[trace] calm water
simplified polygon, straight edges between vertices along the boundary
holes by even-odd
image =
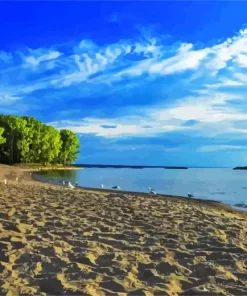
[[[145,169],[125,169],[103,168],[86,168],[82,170],[72,171],[44,172],[39,177],[46,181],[51,181],[55,183],[60,183],[64,180],[73,183],[77,182],[81,186],[99,188],[102,183],[105,188],[110,188],[115,185],[119,185],[122,190],[142,192],[148,192],[148,187],[154,188],[156,192],[175,195],[186,196],[188,192],[192,193],[194,197],[217,200],[232,205],[238,203],[247,203],[247,171],[238,171],[230,169],[214,168],[193,168],[186,170]]]

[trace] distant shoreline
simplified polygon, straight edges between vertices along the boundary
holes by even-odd
[[[234,170],[247,170],[247,166],[242,166],[244,167],[236,167],[232,169]]]
[[[150,166],[132,165],[111,165],[93,164],[75,164],[72,166],[76,167],[95,168],[127,168],[138,169],[151,168],[155,168],[172,169],[188,169],[188,167],[180,166]]]

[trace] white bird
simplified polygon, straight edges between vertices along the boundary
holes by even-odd
[[[76,188],[74,187],[76,186],[73,186],[69,181],[68,183],[68,187],[72,189]]]
[[[104,188],[104,185],[102,184],[99,186],[102,188]]]
[[[3,181],[6,186],[7,184],[7,179],[4,179]]]
[[[149,192],[154,191],[154,189],[150,187],[148,187]]]
[[[63,185],[65,185],[65,181],[62,181]]]
[[[16,177],[16,178],[17,183],[19,178],[17,177]]]
[[[113,186],[112,189],[120,189],[120,187],[118,186]]]
[[[193,194],[189,193],[188,192],[188,197],[193,197]]]
[[[150,190],[150,194],[152,194],[156,195],[157,194],[154,190]]]

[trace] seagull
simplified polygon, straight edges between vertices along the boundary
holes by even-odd
[[[152,194],[156,195],[157,194],[154,190],[150,190],[150,194]]]
[[[102,188],[104,188],[104,185],[102,184],[99,186]]]
[[[187,196],[189,197],[193,197],[193,194],[189,193],[188,194]]]
[[[154,191],[154,189],[150,187],[148,187],[149,192]]]
[[[76,188],[74,187],[76,186],[73,186],[69,181],[68,183],[68,187],[72,189]]]
[[[118,186],[113,186],[112,189],[120,189],[120,187]]]

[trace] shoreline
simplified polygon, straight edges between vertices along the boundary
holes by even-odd
[[[105,189],[101,188],[82,186],[76,186],[75,190],[76,189],[101,193],[105,192],[106,193],[118,193],[122,195],[125,194],[130,194],[134,196],[140,196],[144,197],[151,196],[157,198],[155,197],[168,198],[175,199],[179,199],[197,202],[202,204],[214,206],[214,205],[218,207],[221,206],[221,207],[229,210],[230,211],[234,211],[242,213],[247,213],[247,211],[242,208],[239,208],[233,205],[227,204],[223,202],[215,200],[209,199],[192,198],[185,196],[174,195],[168,194],[159,194],[153,195],[149,193],[144,192],[140,192],[123,190]],[[67,185],[59,184],[54,182],[50,182],[43,180],[38,179],[40,178],[35,178],[35,174],[36,172],[38,176],[38,171],[33,171],[33,173],[32,177],[35,181],[56,186],[59,186],[63,188],[67,188]]]
[[[234,206],[219,201],[213,200],[196,198],[192,198],[184,196],[180,196],[167,194],[162,194],[152,195],[148,193],[142,192],[137,192],[120,190],[96,188],[92,187],[78,186],[76,188],[85,192],[86,191],[99,193],[118,193],[121,195],[130,194],[134,196],[150,197],[151,196],[154,198],[167,198],[173,200],[186,200],[192,202],[199,203],[219,208],[225,209],[230,212],[247,213],[247,211],[241,208],[237,208],[233,205]],[[35,168],[35,166],[27,165],[26,164],[22,165],[15,165],[11,166],[2,164],[0,166],[5,167],[8,169],[19,171],[25,173],[30,172],[32,181],[56,187],[65,188],[67,187],[62,184],[56,184],[52,182],[47,182],[44,180],[40,180],[39,178],[35,178],[35,173],[37,176],[39,172],[46,171],[69,170],[80,170],[84,167],[74,167],[72,166],[59,168],[57,167],[47,167],[45,170],[44,167],[40,168]]]

